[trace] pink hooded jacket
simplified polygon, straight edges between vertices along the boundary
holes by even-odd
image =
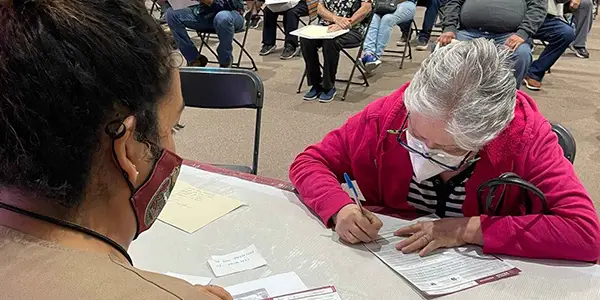
[[[577,177],[571,164],[564,156],[549,122],[542,116],[533,100],[524,93],[518,91],[514,119],[501,134],[479,151],[480,160],[476,164],[474,172],[466,183],[466,196],[462,208],[464,216],[479,216],[476,192],[481,183],[507,172],[512,172],[535,185],[545,194],[551,214],[547,215],[538,214],[524,215],[522,192],[518,187],[507,187],[501,216],[480,215],[484,242],[483,250],[487,253],[512,255],[523,257],[596,261],[600,256],[600,225],[593,203],[585,189]],[[415,210],[406,200],[413,171],[408,152],[397,142],[396,135],[387,133],[387,129],[399,129],[407,113],[403,100],[403,95],[408,83],[392,94],[373,102],[339,128],[328,133],[321,142],[311,146],[297,156],[290,169],[290,178],[306,205],[318,215],[326,225],[330,225],[330,218],[344,206],[353,202],[340,186],[345,171],[356,181],[366,199],[365,207],[374,212],[406,217],[415,215]],[[534,213],[541,210],[540,201],[531,193]]]

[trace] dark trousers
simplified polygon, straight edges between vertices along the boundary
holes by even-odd
[[[300,44],[305,64],[308,86],[321,86],[323,89],[328,90],[334,87],[340,54],[340,50],[347,47],[354,47],[358,46],[362,43],[363,35],[359,30],[353,29],[347,33],[333,39],[315,40],[302,38]],[[324,60],[323,67],[323,75],[322,77],[319,60],[318,48],[322,47]]]
[[[527,76],[541,82],[545,74],[561,56],[564,52],[575,39],[575,32],[573,28],[559,18],[558,17],[548,16],[544,21],[538,30],[533,36],[534,39],[538,39],[547,42],[548,44],[540,55],[538,59],[532,63],[529,68]]]
[[[298,37],[290,34],[294,30],[298,29],[300,17],[304,16],[308,16],[308,7],[305,1],[300,1],[296,6],[286,11],[278,12],[273,12],[267,7],[263,10],[264,14],[263,35],[263,45],[275,45],[276,41],[277,27],[277,19],[279,15],[283,15],[283,23],[285,35],[285,44],[290,45],[294,47],[298,47]]]

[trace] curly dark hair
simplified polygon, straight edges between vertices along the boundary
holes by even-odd
[[[78,206],[83,199],[94,155],[98,151],[104,128],[109,121],[132,115],[137,117],[136,136],[139,140],[158,142],[157,104],[171,86],[171,50],[165,33],[148,13],[142,0],[0,0],[0,188],[17,188],[49,199],[67,209]]]

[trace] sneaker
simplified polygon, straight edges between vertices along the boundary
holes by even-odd
[[[322,103],[327,103],[331,102],[334,98],[336,94],[337,91],[335,87],[334,87],[329,90],[321,93],[320,92],[319,98],[319,102]]]
[[[584,47],[573,47],[573,49],[577,57],[584,59],[586,59],[590,57],[590,55],[586,48]]]
[[[252,15],[249,25],[249,27],[253,29],[257,29],[260,25],[262,22],[262,18],[258,15],[254,15],[253,17]]]
[[[276,45],[263,45],[259,53],[260,56],[265,56],[271,53],[275,50],[276,50]]]
[[[408,33],[404,32],[402,32],[401,39],[398,41],[396,45],[399,46],[403,46],[408,40]]]
[[[365,54],[361,60],[362,64],[363,65],[366,72],[369,73],[373,72],[381,63],[381,62],[375,55],[368,53],[366,54]]]
[[[419,38],[416,44],[416,45],[415,49],[418,51],[424,51],[428,50],[429,44],[429,40],[427,39],[423,39]]]
[[[283,60],[287,60],[292,58],[298,55],[300,51],[300,49],[299,47],[295,47],[292,45],[286,44],[284,49],[280,57]]]
[[[525,77],[523,81],[523,83],[529,90],[534,91],[538,91],[540,90],[542,86],[542,82],[539,81],[531,78],[529,77]]]
[[[312,86],[311,88],[303,97],[304,100],[309,101],[314,100],[320,97],[321,93],[321,87],[319,86]]]
[[[207,57],[201,54],[200,54],[197,59],[188,63],[188,66],[193,67],[205,67],[208,63],[208,61]]]

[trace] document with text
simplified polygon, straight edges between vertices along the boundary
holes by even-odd
[[[243,271],[257,268],[268,264],[258,251],[255,245],[251,245],[245,249],[224,255],[213,255],[208,262],[214,274],[218,277]]]
[[[404,254],[396,249],[395,245],[406,237],[393,236],[394,231],[401,227],[414,223],[420,220],[435,219],[435,216],[430,216],[411,221],[402,220],[379,215],[385,225],[380,232],[380,238],[373,243],[365,244],[366,248],[376,256],[389,267],[404,278],[424,294],[430,296],[437,296],[452,293],[486,283],[519,274],[520,270],[506,262],[494,256],[483,254],[482,249],[476,246],[471,246],[443,249],[439,249],[422,258],[418,253]]]
[[[308,39],[332,39],[342,35],[350,31],[348,29],[340,30],[333,32],[328,32],[328,26],[316,25],[308,25],[293,31],[289,34]]]

